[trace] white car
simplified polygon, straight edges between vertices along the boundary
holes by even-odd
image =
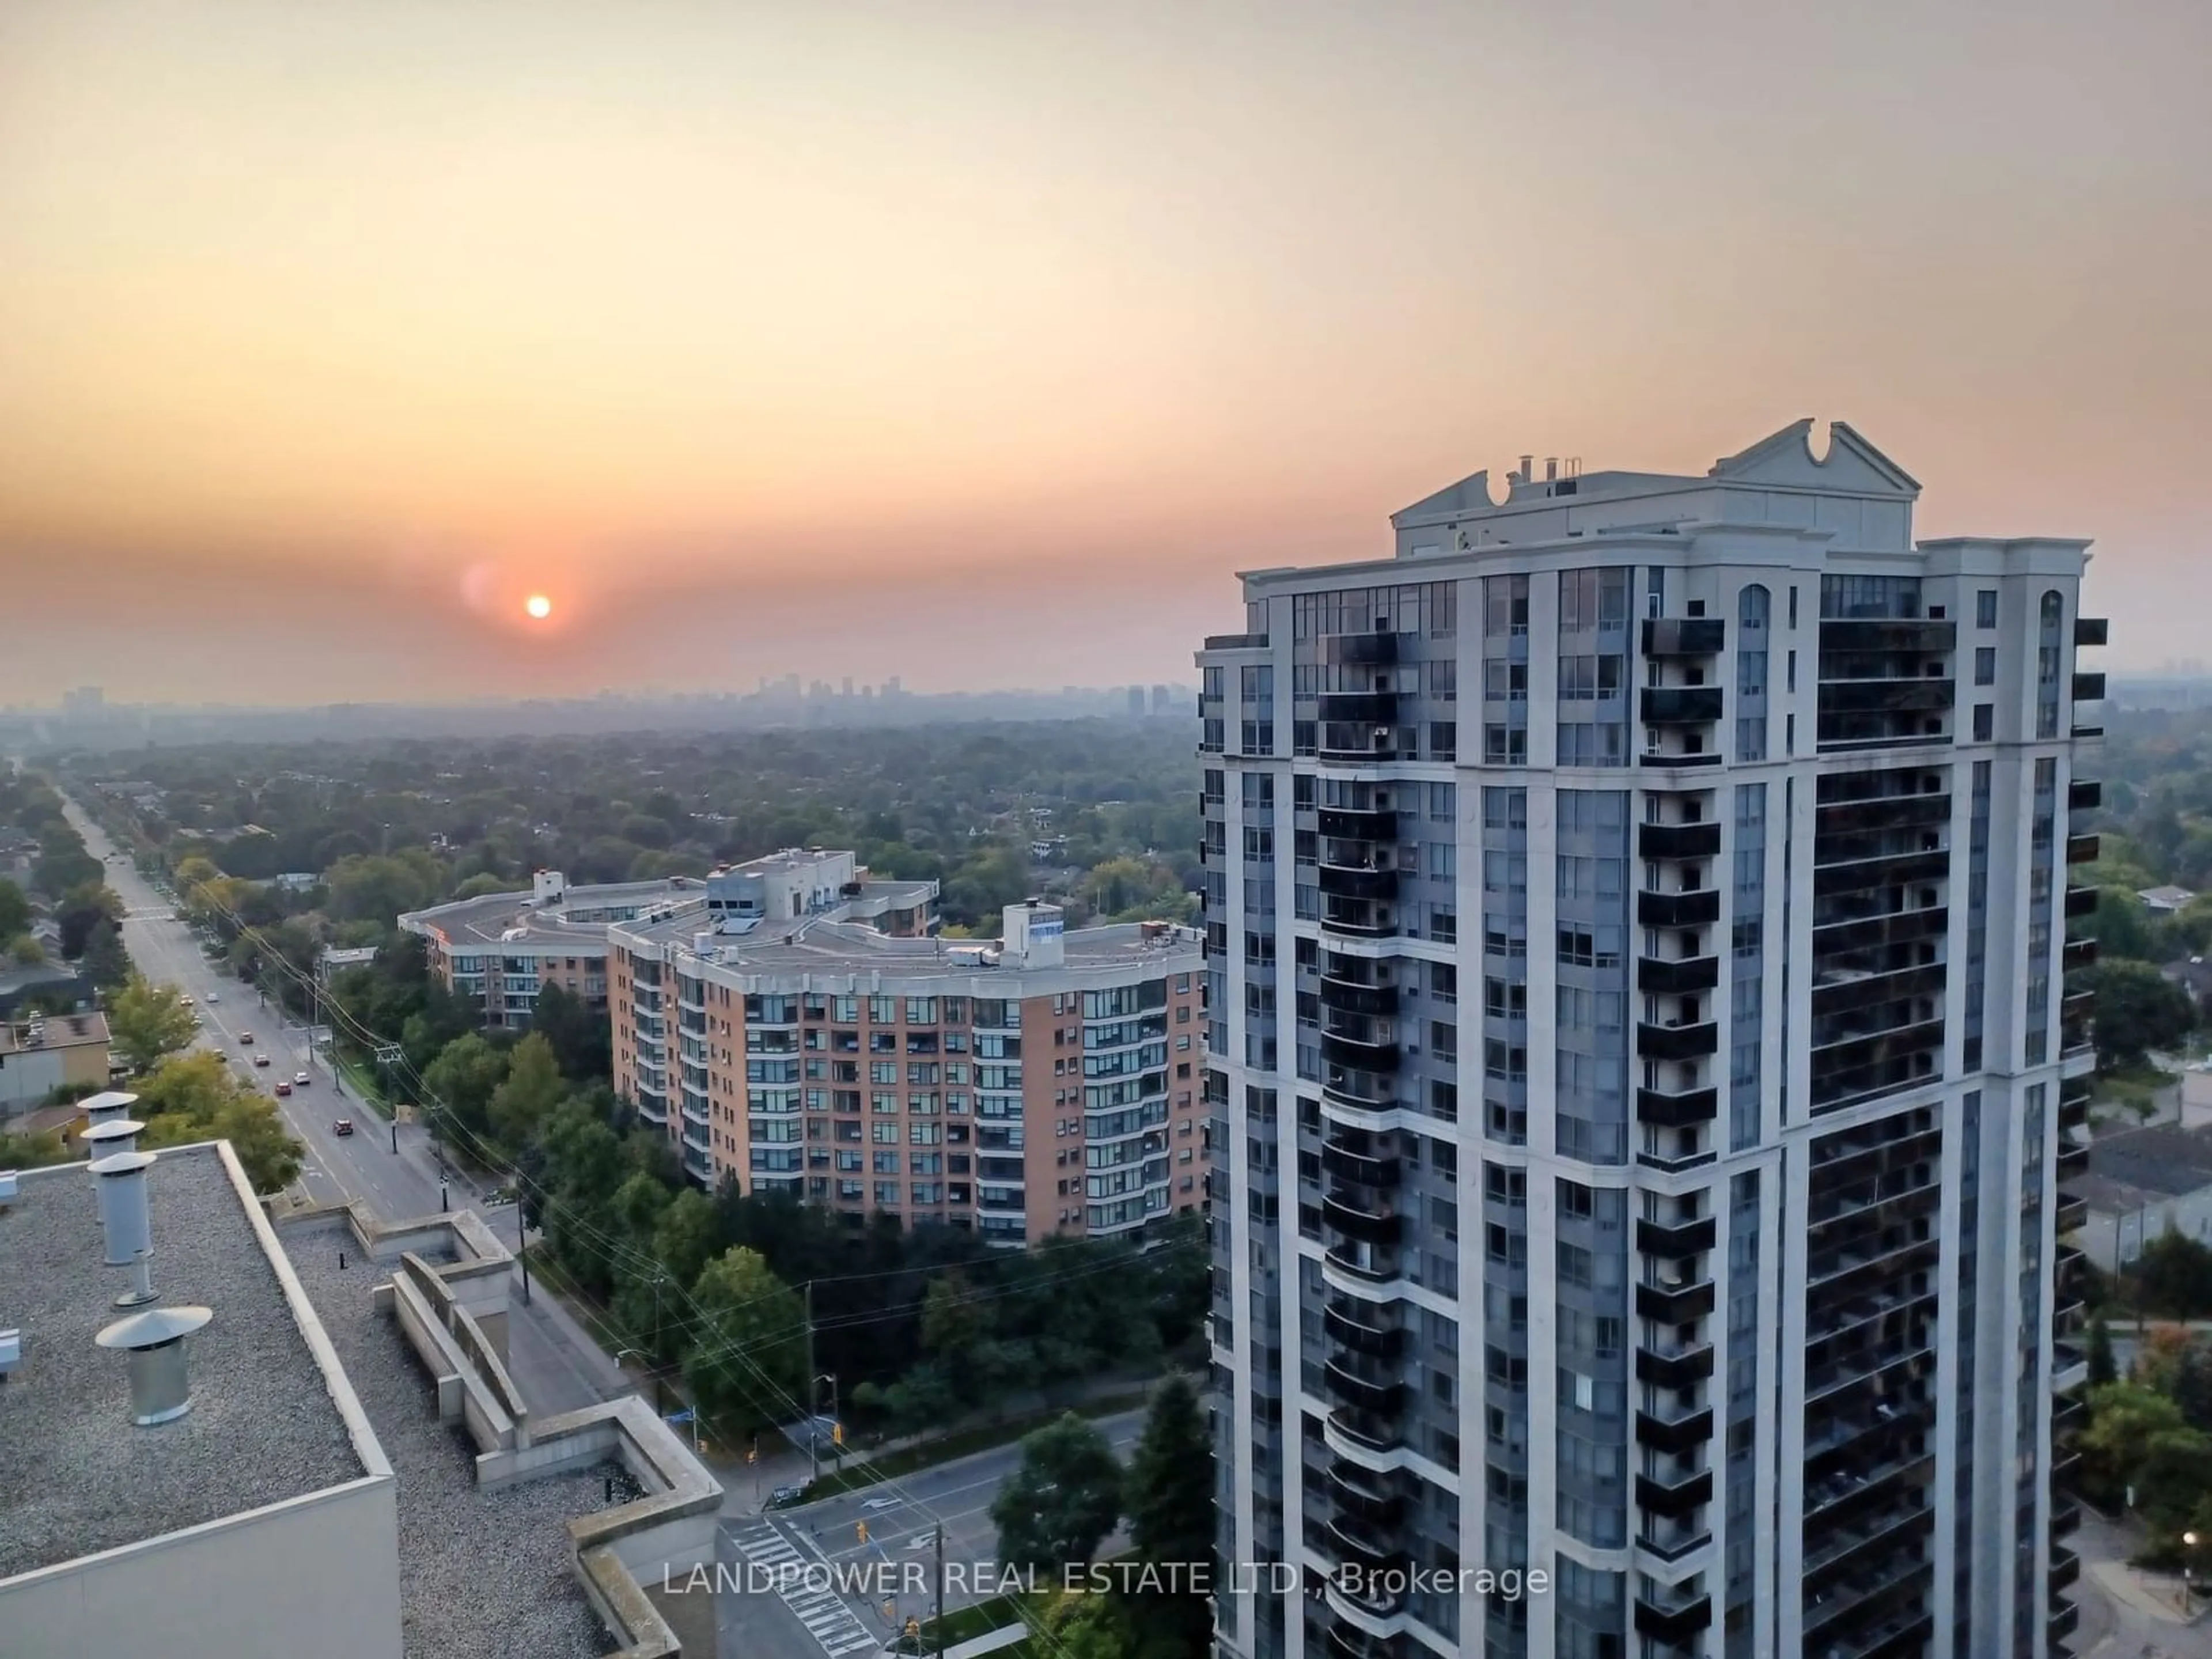
[[[205,1000],[210,1005],[216,1004],[221,1001],[220,993],[210,991]]]
[[[293,1080],[295,1086],[301,1087],[308,1086],[312,1081],[310,1073],[306,1071],[300,1071],[295,1073]]]

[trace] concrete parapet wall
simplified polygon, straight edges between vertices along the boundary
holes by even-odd
[[[604,1547],[586,1553],[578,1559],[577,1573],[588,1601],[618,1644],[616,1659],[682,1659],[683,1650],[670,1627],[651,1602],[640,1582],[611,1550]]]
[[[511,1424],[514,1444],[527,1444],[529,1437],[529,1410],[501,1354],[443,1270],[410,1252],[401,1257],[401,1272],[410,1279],[435,1312],[478,1379]]]
[[[435,1304],[406,1269],[422,1267],[418,1259],[403,1262],[403,1273],[392,1280],[393,1307],[402,1329],[437,1383],[441,1420],[453,1421],[453,1401],[480,1452],[514,1449],[517,1437],[516,1425],[459,1342],[440,1317]]]

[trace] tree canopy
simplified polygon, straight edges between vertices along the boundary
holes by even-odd
[[[107,1014],[112,1052],[133,1072],[144,1072],[191,1043],[197,1032],[193,1013],[177,990],[134,974],[110,1001]]]
[[[1059,1577],[1066,1566],[1088,1564],[1119,1521],[1122,1507],[1122,1472],[1105,1437],[1095,1425],[1071,1413],[1024,1438],[1021,1463],[990,1504],[1002,1563]]]

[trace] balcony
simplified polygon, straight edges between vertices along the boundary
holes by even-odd
[[[1390,1534],[1367,1525],[1341,1511],[1332,1516],[1326,1528],[1329,1549],[1340,1565],[1358,1568],[1357,1575],[1346,1575],[1364,1592],[1358,1595],[1344,1589],[1341,1582],[1336,1586],[1351,1601],[1376,1616],[1388,1617],[1396,1611],[1403,1592],[1389,1588],[1392,1578],[1402,1573],[1408,1563],[1405,1553],[1395,1545]]]
[[[1373,939],[1394,936],[1398,930],[1395,913],[1385,902],[1331,897],[1324,904],[1321,924],[1325,932],[1351,939]]]
[[[1642,690],[1639,701],[1641,717],[1646,725],[1711,725],[1722,718],[1724,700],[1723,689],[1717,686],[1646,687]]]
[[[1637,895],[1637,919],[1639,926],[1668,928],[1684,928],[1713,925],[1719,920],[1721,895],[1716,887],[1686,891],[1668,892],[1639,890]]]
[[[1636,1285],[1635,1305],[1638,1316],[1663,1323],[1678,1324],[1711,1315],[1716,1304],[1715,1285],[1709,1277],[1694,1280],[1685,1279],[1672,1282],[1644,1280]]]
[[[1267,648],[1270,641],[1268,635],[1262,633],[1242,633],[1205,636],[1202,649],[1208,651],[1224,651]]]
[[[1852,914],[1863,908],[1859,902],[1842,900],[1834,908],[1837,913],[1831,920],[1821,921],[1821,911],[1816,908],[1814,934],[1815,956],[1825,957],[1844,952],[1886,947],[1944,938],[1948,933],[1948,908],[1939,904],[1905,909],[1870,910],[1869,914]]]
[[[1362,1200],[1347,1194],[1334,1193],[1324,1198],[1322,1208],[1323,1224],[1346,1239],[1376,1244],[1394,1244],[1402,1236],[1402,1219],[1394,1211],[1369,1209]]]
[[[2075,702],[2103,701],[2106,695],[2106,677],[2102,672],[2076,672],[2071,678],[2071,698]]]
[[[2056,1236],[2063,1237],[2081,1231],[2086,1225],[2087,1218],[2087,1207],[2085,1199],[2061,1193],[2059,1201],[2053,1210],[2053,1231]]]
[[[2098,908],[2099,890],[2094,887],[2069,886],[2064,891],[2063,915],[2069,920],[2081,920],[2094,917]]]
[[[1880,971],[1832,968],[1817,972],[1810,1002],[1815,1023],[1859,1011],[1940,993],[1945,987],[1948,967],[1942,962],[1911,964]]]
[[[2054,1595],[2066,1589],[2078,1581],[2081,1571],[2078,1555],[2069,1550],[2055,1548],[2051,1550],[2049,1573],[2049,1588]]]
[[[1816,836],[1821,838],[1839,836],[1878,834],[1888,830],[1942,828],[1950,823],[1953,799],[1948,792],[1932,791],[1821,802],[1816,811]]]
[[[2069,784],[2067,804],[2069,813],[2091,811],[2100,808],[2102,802],[2101,781],[2095,780],[2076,780]]]
[[[1397,719],[1399,695],[1390,690],[1346,694],[1324,694],[1318,698],[1318,718],[1323,722],[1373,725],[1392,725]]]
[[[1711,1626],[1711,1606],[1709,1594],[1700,1593],[1693,1596],[1657,1598],[1639,1593],[1634,1601],[1633,1626],[1638,1635],[1655,1642],[1686,1646]]]
[[[1639,1088],[1635,1097],[1638,1122],[1650,1127],[1676,1129],[1692,1127],[1714,1121],[1717,1115],[1717,1093],[1715,1088],[1706,1087],[1674,1092]]]
[[[1639,1382],[1662,1388],[1684,1389],[1710,1379],[1714,1372],[1714,1350],[1710,1341],[1671,1339],[1640,1340],[1636,1351],[1635,1376]]]
[[[1725,623],[1718,618],[1648,618],[1642,627],[1642,652],[1647,658],[1708,657],[1720,654],[1725,645]]]
[[[1344,865],[1322,862],[1317,870],[1319,890],[1325,895],[1354,899],[1374,900],[1395,899],[1399,892],[1401,872],[1395,868],[1366,865]]]
[[[1342,1455],[1389,1458],[1404,1446],[1402,1429],[1395,1417],[1382,1417],[1340,1406],[1332,1408],[1324,1420],[1324,1440]]]
[[[1718,982],[1718,958],[1711,955],[1676,958],[1640,957],[1638,962],[1638,986],[1644,994],[1680,994],[1703,993],[1715,988]]]
[[[1817,708],[1821,715],[1895,713],[1922,714],[1948,711],[1956,705],[1955,683],[1947,677],[1900,675],[1875,678],[1824,679],[1818,685]]]
[[[1851,859],[1820,862],[1817,846],[1814,889],[1816,898],[1940,880],[1948,876],[1951,854],[1944,848],[1917,848]]]
[[[2067,940],[2062,947],[2061,958],[2062,972],[2069,974],[2082,971],[2094,966],[2098,960],[2098,943],[2093,939]]]
[[[1643,1058],[1668,1060],[1686,1060],[1711,1056],[1717,1052],[1717,1023],[1709,1019],[1692,1023],[1652,1024],[1639,1022],[1637,1026],[1637,1053]]]
[[[1401,1278],[1402,1264],[1400,1248],[1395,1243],[1378,1243],[1341,1235],[1325,1243],[1325,1263],[1354,1280],[1377,1285]]]
[[[1395,1417],[1402,1403],[1406,1386],[1394,1367],[1352,1355],[1331,1356],[1323,1367],[1324,1392],[1332,1403],[1379,1417]]]
[[[2049,1536],[2053,1541],[2069,1535],[2078,1529],[2081,1522],[2081,1510],[2078,1504],[2071,1500],[2059,1500],[2053,1503],[2051,1510]]]
[[[2074,626],[2074,643],[2077,647],[2102,647],[2108,642],[2109,619],[2076,617]]]
[[[1391,666],[1398,661],[1398,635],[1388,631],[1331,635],[1322,641],[1327,660],[1340,665],[1370,666]]]
[[[1395,1038],[1372,1035],[1357,1036],[1325,1030],[1321,1036],[1321,1048],[1323,1059],[1331,1065],[1376,1074],[1393,1074],[1400,1066],[1401,1050]]]
[[[1822,653],[1918,654],[1923,656],[1950,654],[1956,643],[1956,623],[1949,619],[1851,618],[1821,620],[1818,643]]]
[[[1401,754],[1397,727],[1380,725],[1331,723],[1321,726],[1317,754],[1322,762],[1358,765],[1379,765],[1416,757],[1411,753]]]
[[[1322,1171],[1328,1176],[1379,1191],[1395,1191],[1401,1182],[1401,1165],[1397,1156],[1362,1152],[1332,1141],[1323,1146],[1321,1155]]]
[[[1703,860],[1718,857],[1721,847],[1721,827],[1717,821],[1668,823],[1646,821],[1638,825],[1638,847],[1639,856],[1648,860]]]
[[[1677,1259],[1711,1251],[1717,1240],[1717,1222],[1709,1215],[1664,1222],[1647,1217],[1637,1218],[1635,1232],[1636,1249],[1647,1255]]]
[[[1323,1010],[1367,1017],[1395,1015],[1399,1006],[1399,991],[1395,984],[1370,983],[1345,978],[1324,970],[1320,981],[1319,998]]]
[[[1334,1459],[1328,1470],[1328,1486],[1338,1510],[1371,1528],[1384,1531],[1395,1530],[1404,1518],[1405,1500],[1388,1477],[1352,1460]]]
[[[1666,1419],[1640,1409],[1636,1414],[1636,1438],[1639,1445],[1673,1454],[1705,1444],[1711,1437],[1714,1419],[1711,1408],[1702,1408],[1683,1415]]]
[[[1325,1068],[1322,1085],[1325,1095],[1341,1103],[1360,1111],[1380,1112],[1394,1109],[1398,1104],[1396,1084],[1391,1076],[1337,1066]]]
[[[1658,1474],[1639,1472],[1635,1480],[1635,1498],[1638,1506],[1649,1512],[1678,1520],[1686,1516],[1698,1508],[1711,1501],[1713,1484],[1711,1469],[1682,1469]],[[1664,1462],[1657,1465],[1664,1470]]]
[[[1635,1541],[1637,1548],[1665,1562],[1674,1562],[1711,1542],[1710,1528],[1704,1524],[1672,1522],[1657,1516],[1643,1516]]]
[[[1383,843],[1395,842],[1397,838],[1397,812],[1393,809],[1384,807],[1373,809],[1322,808],[1317,814],[1317,827],[1321,836],[1345,841]]]
[[[2065,860],[2069,865],[2095,862],[2100,855],[2100,838],[2095,833],[2068,836],[2065,845]]]
[[[2087,1145],[2079,1145],[2062,1142],[2056,1158],[2056,1180],[2062,1183],[2074,1182],[2088,1175],[2090,1171],[2090,1147]]]
[[[1405,1332],[1402,1327],[1381,1322],[1374,1304],[1365,1304],[1352,1297],[1333,1297],[1324,1309],[1323,1327],[1325,1337],[1334,1345],[1379,1361],[1395,1361],[1403,1352]]]

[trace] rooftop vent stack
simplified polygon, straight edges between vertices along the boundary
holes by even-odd
[[[139,1097],[131,1092],[106,1091],[92,1096],[82,1103],[82,1108],[94,1127],[127,1117]]]
[[[1559,477],[1559,462],[1557,458],[1547,458],[1547,483],[1556,482]]]
[[[1523,454],[1520,459],[1520,465],[1518,477],[1521,482],[1527,483],[1533,479],[1533,464],[1534,457],[1531,454]]]
[[[115,1301],[116,1307],[137,1307],[154,1300],[149,1274],[152,1248],[147,1170],[157,1160],[151,1153],[127,1152],[106,1158],[90,1166],[98,1185],[100,1218],[105,1239],[105,1266],[131,1268],[133,1287]]]
[[[138,1139],[146,1127],[144,1123],[127,1117],[103,1122],[87,1130],[82,1137],[94,1166],[111,1157],[138,1152]]]
[[[141,1427],[155,1426],[180,1419],[189,1412],[191,1404],[185,1340],[207,1326],[213,1315],[205,1306],[178,1306],[150,1310],[120,1320],[102,1329],[94,1339],[100,1347],[127,1353],[133,1423]]]
[[[93,1133],[108,1124],[128,1119],[139,1097],[125,1091],[104,1091],[87,1098],[81,1105],[88,1120],[88,1127],[82,1137],[91,1148],[89,1157],[94,1161],[117,1152],[136,1151],[135,1140],[128,1146],[101,1145],[93,1139]],[[95,1215],[101,1215],[97,1194],[99,1182],[95,1176],[93,1182],[95,1192]]]

